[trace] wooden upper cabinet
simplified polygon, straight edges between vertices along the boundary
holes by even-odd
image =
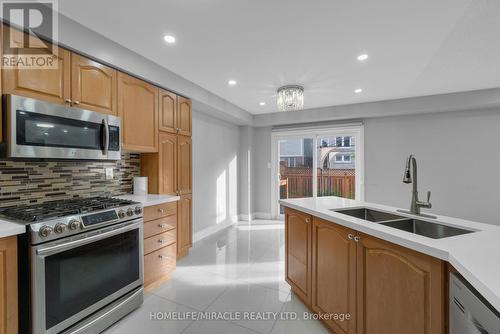
[[[158,152],[158,103],[159,89],[152,85],[143,81],[120,72],[118,74],[118,114],[122,119],[122,138],[123,148],[127,150],[139,152]]]
[[[159,140],[159,166],[162,166],[159,169],[159,193],[162,194],[175,195],[177,192],[177,157],[176,153],[177,149],[177,136],[172,134],[160,133]]]
[[[111,68],[74,53],[71,55],[71,99],[74,105],[81,108],[114,115],[117,115],[117,71]]]
[[[192,245],[192,195],[190,194],[188,195],[183,195],[178,202],[178,214],[177,237],[177,252],[179,256],[186,255],[189,249]]]
[[[440,260],[367,235],[361,235],[357,250],[357,300],[358,310],[357,314],[358,324],[357,333],[362,334],[442,334],[444,330],[443,271],[443,265]]]
[[[17,236],[5,238],[0,239],[0,334],[18,334],[18,293],[17,260]]]
[[[311,236],[312,228],[311,216],[304,213],[287,208],[285,211],[285,271],[286,281],[291,285],[293,290],[304,302],[307,306],[311,304],[311,244],[312,240]]]
[[[177,96],[177,121],[178,133],[182,135],[191,136],[192,132],[192,104],[190,100],[181,96]]]
[[[177,95],[171,92],[161,89],[160,88],[159,95],[159,130],[177,134]]]
[[[65,103],[65,100],[70,98],[70,61],[71,56],[70,52],[64,49],[55,47],[53,51],[59,66],[55,69],[37,69],[7,68],[2,70],[3,94],[12,94],[25,96],[44,100],[55,103]],[[22,46],[24,33],[15,29],[10,29],[11,37],[11,43]],[[29,36],[31,46],[43,46],[39,40],[32,36]],[[42,47],[41,52],[45,52]],[[48,55],[50,51],[46,49]],[[5,26],[4,29],[9,29]]]
[[[177,186],[179,195],[190,194],[192,191],[192,141],[190,137],[178,136],[177,139]]]
[[[313,217],[312,240],[312,290],[311,307],[316,313],[335,314],[349,314],[350,320],[339,321],[332,319],[326,320],[325,323],[334,333],[356,334],[356,323],[355,319],[356,307],[356,243],[352,238],[357,232],[341,226]]]

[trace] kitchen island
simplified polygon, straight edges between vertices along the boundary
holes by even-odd
[[[498,226],[441,216],[434,218],[420,218],[428,224],[436,223],[466,230],[471,233],[435,239],[344,214],[336,211],[351,208],[368,208],[405,218],[416,218],[410,214],[400,212],[394,207],[336,197],[281,199],[280,204],[286,207],[286,274],[293,291],[316,313],[343,312],[351,313],[351,321],[323,321],[333,330],[340,333],[378,333],[378,327],[388,333],[393,329],[414,327],[414,331],[407,332],[444,333],[447,329],[447,289],[448,271],[458,271],[496,310],[500,310],[500,269],[498,265],[500,254],[500,227]]]

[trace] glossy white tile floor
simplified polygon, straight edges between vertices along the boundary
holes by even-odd
[[[253,221],[252,225],[240,224],[213,235],[195,244],[189,255],[178,262],[176,271],[170,281],[145,296],[145,300],[143,306],[106,331],[106,334],[115,334],[198,333],[274,333],[328,333],[321,323],[315,320],[228,320],[150,320],[151,312],[184,312],[193,311],[216,312],[281,312],[295,312],[301,317],[306,308],[290,291],[290,287],[284,280],[284,227],[281,221],[260,221]]]

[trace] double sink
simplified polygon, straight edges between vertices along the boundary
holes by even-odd
[[[476,232],[472,230],[468,230],[433,222],[398,215],[365,207],[358,207],[360,208],[337,209],[331,209],[331,211],[372,222],[404,231],[431,238],[438,239]]]

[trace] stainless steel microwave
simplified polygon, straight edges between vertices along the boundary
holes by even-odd
[[[67,159],[98,160],[119,160],[121,155],[120,138],[121,119],[118,117],[82,109],[74,108],[44,101],[15,95],[3,95],[4,110],[4,144],[2,156],[10,158]]]

